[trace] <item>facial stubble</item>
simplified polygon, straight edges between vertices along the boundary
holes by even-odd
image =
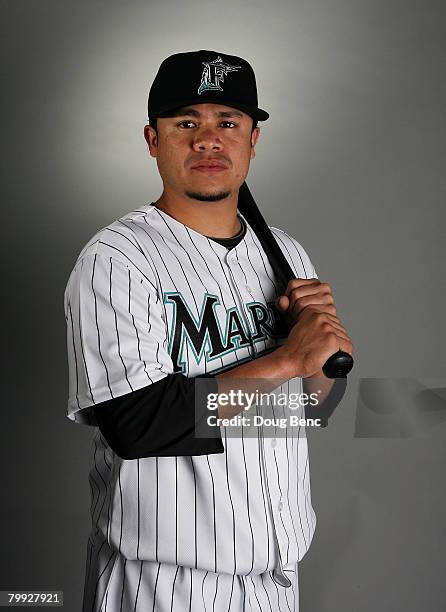
[[[230,195],[231,191],[221,191],[217,193],[213,194],[199,192],[191,191],[185,191],[185,195],[192,199],[204,202],[213,202],[220,201],[226,198]]]

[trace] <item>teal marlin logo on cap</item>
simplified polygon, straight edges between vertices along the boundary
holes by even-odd
[[[219,55],[216,59],[210,62],[202,62],[204,66],[200,85],[198,89],[198,94],[200,94],[204,91],[211,90],[218,90],[223,91],[220,83],[224,81],[224,77],[230,72],[236,71],[242,66],[233,66],[224,62]]]

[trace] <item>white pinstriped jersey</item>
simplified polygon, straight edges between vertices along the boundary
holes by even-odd
[[[68,418],[78,423],[96,426],[92,405],[140,389],[176,371],[190,377],[235,366],[284,342],[274,334],[272,306],[280,287],[256,235],[248,225],[244,240],[230,250],[176,220],[149,203],[100,230],[81,251],[68,281],[64,296],[69,369]],[[230,437],[222,427],[224,453],[199,456],[158,457],[124,460],[114,453],[98,429],[95,436],[93,465],[90,474],[92,527],[99,529],[110,544],[127,559],[155,561],[215,572],[248,575],[274,570],[279,577],[305,555],[314,534],[316,520],[311,501],[307,440],[303,426],[294,437]],[[318,277],[306,252],[296,240],[277,228],[270,228],[298,277]],[[286,385],[294,391],[302,391],[302,379],[294,379]]]

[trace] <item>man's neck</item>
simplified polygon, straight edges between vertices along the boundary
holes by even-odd
[[[173,197],[164,191],[160,198],[153,204],[158,208],[188,227],[206,236],[211,236],[217,238],[228,238],[237,234],[241,230],[241,225],[237,215],[238,192],[230,195],[226,198],[222,200],[214,202],[201,201],[185,197]]]

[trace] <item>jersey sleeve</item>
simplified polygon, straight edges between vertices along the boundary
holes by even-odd
[[[271,230],[287,260],[296,274],[296,278],[304,278],[308,279],[313,278],[318,278],[315,268],[309,256],[303,246],[294,238],[284,231],[274,227],[270,227]]]
[[[163,307],[155,284],[139,275],[129,266],[118,260],[95,253],[78,260],[70,276],[64,295],[64,305],[67,328],[68,371],[69,377],[69,394],[67,415],[69,419],[81,424],[98,425],[92,407],[97,404],[131,392],[156,382],[173,372],[173,364],[167,349],[167,332]]]

